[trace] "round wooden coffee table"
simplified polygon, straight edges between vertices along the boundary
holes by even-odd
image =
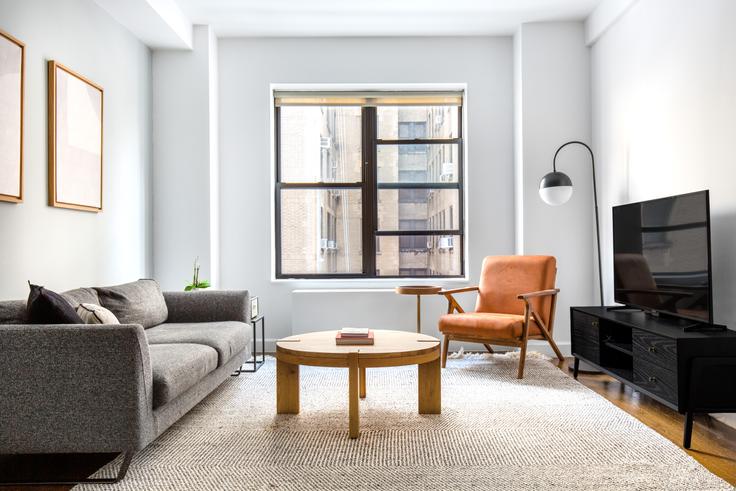
[[[336,331],[315,332],[287,337],[276,342],[277,372],[277,414],[298,414],[300,409],[299,396],[299,365],[349,368],[349,436],[356,439],[359,435],[359,398],[366,398],[366,368],[418,365],[418,413],[423,414],[441,414],[441,389],[440,340],[430,336],[400,331],[384,330],[374,330],[374,345],[335,345]]]
[[[439,286],[419,285],[415,285],[413,286],[398,286],[394,289],[396,293],[406,295],[416,295],[417,303],[417,318],[416,329],[417,333],[421,333],[421,295],[435,295],[443,289]]]

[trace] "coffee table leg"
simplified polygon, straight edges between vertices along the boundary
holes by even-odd
[[[365,398],[366,396],[366,368],[364,367],[360,367],[360,398]]]
[[[277,359],[277,414],[298,414],[300,410],[299,389],[299,365],[295,365],[284,362]]]
[[[417,333],[421,333],[421,295],[418,294],[416,295],[417,299],[417,316],[416,327]]]
[[[360,433],[359,426],[359,398],[360,372],[358,361],[358,352],[352,352],[348,354],[349,382],[349,435],[351,439],[358,438]]]
[[[441,372],[440,357],[430,362],[418,365],[418,390],[419,414],[441,414]]]

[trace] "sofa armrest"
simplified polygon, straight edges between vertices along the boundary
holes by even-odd
[[[134,324],[122,325],[0,325],[0,449],[0,453],[58,453],[117,452],[141,449],[153,438],[152,408],[152,374],[147,341],[142,326]]]
[[[163,292],[168,310],[168,317],[167,322],[207,322],[230,321],[250,322],[250,303],[248,291],[216,290],[200,290],[192,292]]]

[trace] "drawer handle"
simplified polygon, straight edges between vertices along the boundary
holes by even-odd
[[[648,350],[650,353],[654,353],[656,352],[656,348],[654,346],[650,346],[648,349]]]
[[[595,320],[591,322],[591,326],[594,327],[598,327],[599,323],[597,320]]]
[[[651,382],[656,382],[657,378],[653,376],[649,376],[651,377],[648,377],[648,381]]]

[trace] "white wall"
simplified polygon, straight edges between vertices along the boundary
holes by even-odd
[[[0,0],[0,28],[26,43],[24,154],[24,202],[20,204],[0,203],[0,299],[25,298],[28,292],[26,279],[61,291],[81,286],[109,284],[133,280],[151,275],[151,207],[150,203],[151,161],[151,58],[149,50],[90,0],[24,1]],[[104,211],[99,214],[47,207],[47,105],[46,60],[54,59],[89,78],[104,88]]]
[[[538,191],[540,179],[552,169],[552,159],[557,148],[566,141],[577,140],[591,144],[590,79],[589,49],[585,46],[585,31],[583,22],[523,23],[515,37],[515,147],[517,253],[555,255],[558,268],[557,285],[560,290],[554,337],[563,351],[570,351],[569,306],[597,304],[597,288],[591,290],[591,278],[597,278],[595,247],[595,234],[591,160],[588,151],[580,145],[569,146],[562,150],[557,160],[558,170],[567,173],[573,181],[574,191],[569,203],[552,208],[541,200]]]
[[[275,339],[291,334],[292,315],[300,325],[311,324],[315,330],[323,327],[320,313],[331,309],[330,323],[365,324],[365,311],[381,312],[381,316],[397,319],[413,319],[398,327],[413,329],[414,297],[397,297],[395,302],[386,303],[382,292],[352,293],[367,310],[358,312],[329,292],[310,294],[308,304],[292,295],[292,290],[314,287],[391,288],[392,283],[334,283],[272,282],[270,278],[271,230],[270,208],[273,192],[270,176],[270,109],[269,88],[271,83],[468,83],[467,131],[469,258],[470,284],[477,283],[481,260],[485,255],[510,254],[514,251],[512,41],[510,37],[478,38],[387,38],[221,39],[219,43],[221,230],[221,285],[225,288],[246,288],[259,297],[268,318],[268,338]],[[426,332],[436,334],[436,319],[446,308],[439,297],[424,302],[423,314]]]
[[[711,189],[712,241],[715,320],[736,328],[736,262],[732,259],[736,248],[736,164],[736,31],[734,27],[736,4],[733,0],[649,0],[638,2],[596,42],[592,49],[593,118],[594,138],[602,169],[602,199],[605,204],[602,227],[604,232],[605,284],[612,285],[611,205],[704,189]],[[606,299],[611,303],[613,294],[609,286]],[[736,426],[736,417],[730,415],[731,421]]]
[[[200,279],[210,280],[214,286],[218,286],[219,256],[218,210],[219,206],[217,138],[217,41],[211,28],[204,26],[194,26],[192,51],[156,50],[153,57],[153,110],[154,170],[153,176],[154,272],[163,289],[181,290],[191,281],[193,262],[198,256],[201,264]]]

